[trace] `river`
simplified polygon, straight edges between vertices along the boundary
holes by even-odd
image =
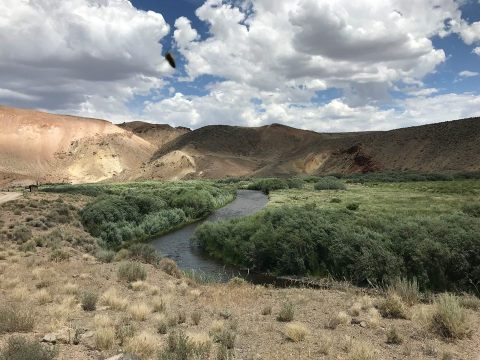
[[[151,244],[163,255],[171,258],[176,261],[179,267],[183,270],[190,270],[219,279],[227,279],[238,274],[240,270],[225,265],[205,255],[196,247],[191,245],[191,239],[197,227],[206,221],[217,221],[241,217],[253,214],[264,208],[268,202],[268,197],[260,191],[244,190],[238,190],[236,199],[224,207],[217,210],[205,219],[188,225],[180,229],[165,235],[152,241]]]

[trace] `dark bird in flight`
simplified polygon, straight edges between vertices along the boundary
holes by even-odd
[[[170,52],[168,52],[165,54],[165,58],[172,68],[176,68],[176,65],[175,60],[173,56]]]

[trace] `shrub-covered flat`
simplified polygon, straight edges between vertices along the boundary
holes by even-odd
[[[197,241],[207,253],[228,263],[247,267],[259,271],[285,275],[317,275],[349,280],[361,285],[386,283],[399,276],[417,279],[422,288],[440,291],[445,290],[462,290],[477,291],[480,287],[480,220],[478,216],[480,188],[480,180],[419,181],[411,182],[380,182],[348,183],[345,191],[330,180],[309,179],[302,188],[285,188],[271,191],[269,207],[264,211],[246,218],[218,223],[201,225],[196,234]]]

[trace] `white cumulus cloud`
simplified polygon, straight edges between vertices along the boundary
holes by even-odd
[[[479,75],[479,73],[477,72],[465,70],[466,71],[463,71],[459,72],[459,76],[464,77],[474,77]]]
[[[125,103],[136,94],[143,94],[162,85],[160,75],[170,71],[162,56],[162,47],[158,42],[170,31],[161,14],[137,10],[128,0],[73,0],[65,1],[43,0],[1,0],[0,5],[0,47],[0,82],[3,89],[0,93],[0,102],[8,102],[14,105],[72,112],[96,113],[96,109],[125,109]]]

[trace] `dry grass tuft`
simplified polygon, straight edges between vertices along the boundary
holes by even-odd
[[[330,317],[326,325],[326,328],[334,330],[335,329],[340,325],[346,325],[350,323],[351,319],[349,315],[345,312],[341,311],[343,312],[340,312],[336,315]]]
[[[101,302],[105,305],[109,307],[113,310],[120,311],[122,311],[126,309],[128,305],[128,300],[120,296],[115,288],[109,288],[101,297]]]
[[[29,297],[29,293],[28,288],[27,288],[24,286],[16,288],[11,292],[11,294],[10,295],[13,300],[18,301],[24,301]]]
[[[323,334],[322,333],[319,337],[318,342],[318,350],[320,354],[324,355],[328,355],[330,352],[333,345],[333,341],[331,337],[327,335]]]
[[[112,348],[115,343],[115,328],[113,327],[100,327],[95,330],[95,339],[94,337],[96,347],[101,350],[108,350]]]
[[[405,306],[402,300],[398,295],[390,293],[379,305],[379,310],[382,316],[386,318],[390,318],[405,319],[407,318],[407,314]]]
[[[20,282],[19,278],[14,278],[10,279],[6,279],[0,283],[1,287],[8,290],[11,289],[12,289],[18,286]]]
[[[441,294],[435,303],[435,309],[432,318],[432,329],[440,335],[446,338],[455,338],[462,339],[471,333],[471,325],[467,314],[456,296],[451,294]]]
[[[373,307],[373,303],[372,298],[367,295],[364,295],[360,300],[361,310],[367,311],[368,310]]]
[[[348,314],[355,317],[360,315],[362,308],[362,303],[358,301],[356,302],[354,302],[350,308],[348,310]]]
[[[151,314],[153,310],[148,304],[142,302],[131,305],[128,309],[128,311],[136,321],[145,321],[150,314]]]
[[[461,306],[467,309],[473,310],[476,311],[480,310],[480,299],[477,297],[473,295],[468,294],[464,294],[458,298]]]
[[[130,288],[135,291],[144,291],[148,289],[149,287],[149,285],[145,282],[141,280],[137,280],[139,281],[132,282],[130,285]]]
[[[68,295],[78,295],[79,293],[79,286],[73,283],[66,283],[63,288],[63,292]]]
[[[405,278],[397,278],[388,286],[387,293],[391,294],[395,294],[399,296],[406,305],[412,306],[420,301],[421,296],[417,280],[414,277],[411,281]]]
[[[371,344],[360,342],[354,342],[350,350],[349,359],[352,360],[373,360],[377,359],[376,353],[375,352]]]
[[[370,308],[367,313],[367,315],[368,315],[366,320],[369,327],[373,328],[377,328],[380,324],[381,320],[381,316],[378,310],[374,308]]]
[[[40,305],[44,305],[53,301],[52,295],[45,289],[39,289],[34,295],[34,297],[36,300]]]
[[[168,307],[167,303],[167,299],[165,297],[161,297],[157,296],[153,298],[152,297],[151,304],[154,312],[166,313]]]
[[[309,332],[305,325],[304,325],[300,323],[290,323],[285,326],[285,330],[284,333],[286,337],[290,340],[294,342],[298,342],[303,341],[308,334]]]
[[[35,322],[35,318],[32,312],[25,308],[17,306],[0,306],[0,334],[4,333],[23,332],[27,332],[32,330],[34,326]]]
[[[150,333],[146,332],[142,332],[126,340],[124,347],[125,352],[133,353],[138,355],[142,358],[149,358],[153,357],[157,350],[159,341],[157,337]]]

